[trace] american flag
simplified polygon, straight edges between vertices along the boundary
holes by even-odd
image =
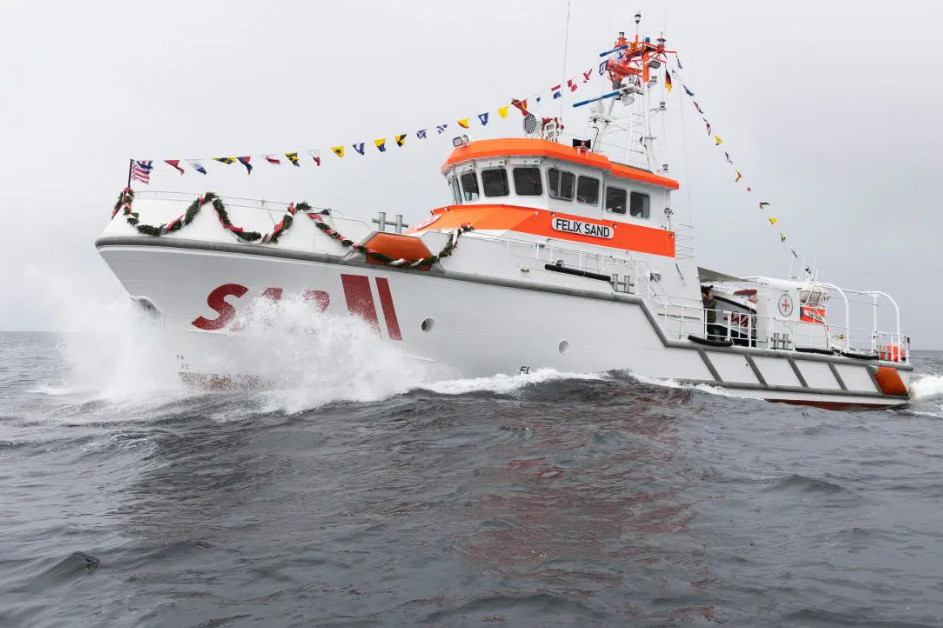
[[[149,184],[149,180],[150,174],[153,168],[153,161],[133,161],[132,166],[131,179],[139,181],[146,185]]]

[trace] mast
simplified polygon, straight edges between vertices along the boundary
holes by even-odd
[[[650,37],[642,37],[639,31],[641,12],[636,12],[635,17],[636,32],[633,40],[626,39],[624,32],[620,32],[612,48],[599,54],[606,64],[603,71],[608,74],[612,87],[611,91],[599,97],[576,103],[574,107],[592,104],[586,135],[590,140],[593,152],[605,152],[607,136],[616,132],[624,132],[627,138],[625,161],[628,165],[637,165],[653,172],[659,171],[659,162],[655,153],[652,119],[654,115],[663,114],[666,110],[659,98],[657,107],[652,107],[651,90],[658,86],[658,80],[652,71],[664,67],[667,73],[668,54],[675,53],[665,48],[666,40],[662,34],[653,44]]]

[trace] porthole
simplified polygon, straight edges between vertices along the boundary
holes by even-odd
[[[434,326],[434,320],[431,318],[425,318],[421,323],[421,327],[422,331],[427,332],[431,332]]]
[[[558,348],[559,352],[561,355],[567,353],[569,349],[569,342],[565,340],[563,340],[559,343]]]

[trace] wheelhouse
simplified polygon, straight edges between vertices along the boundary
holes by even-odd
[[[677,182],[644,170],[615,163],[604,156],[542,139],[480,140],[455,149],[442,169],[448,183],[454,205],[510,205],[564,213],[582,217],[659,227],[666,209],[670,208],[670,192],[679,187]]]

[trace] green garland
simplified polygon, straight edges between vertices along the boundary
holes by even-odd
[[[199,213],[203,206],[208,203],[212,205],[222,226],[244,241],[253,242],[262,239],[263,235],[258,232],[252,231],[248,232],[239,227],[234,226],[229,219],[225,206],[220,198],[210,191],[198,198],[187,208],[186,212],[169,223],[156,226],[144,224],[140,224],[138,213],[132,211],[132,204],[134,200],[134,191],[126,187],[119,196],[112,214],[112,219],[121,209],[129,224],[135,227],[137,231],[143,235],[158,237],[178,231],[193,221]],[[276,241],[280,233],[278,225],[275,231],[267,236],[270,240],[274,235]]]
[[[128,223],[143,235],[158,237],[178,231],[192,222],[206,203],[211,204],[217,215],[221,225],[226,229],[244,241],[253,242],[259,241],[264,244],[275,244],[284,233],[293,225],[296,212],[301,211],[314,221],[315,226],[346,248],[351,248],[361,253],[370,259],[391,266],[428,267],[446,257],[450,256],[456,247],[459,236],[474,229],[471,225],[465,224],[452,232],[449,242],[438,254],[416,259],[396,259],[345,238],[324,221],[321,213],[314,210],[308,203],[290,204],[287,212],[271,233],[264,234],[254,231],[247,231],[232,224],[224,204],[216,194],[208,192],[194,200],[184,214],[170,222],[159,226],[140,224],[139,213],[133,212],[132,207],[135,196],[134,191],[128,187],[120,194],[112,212],[113,219],[121,210]]]

